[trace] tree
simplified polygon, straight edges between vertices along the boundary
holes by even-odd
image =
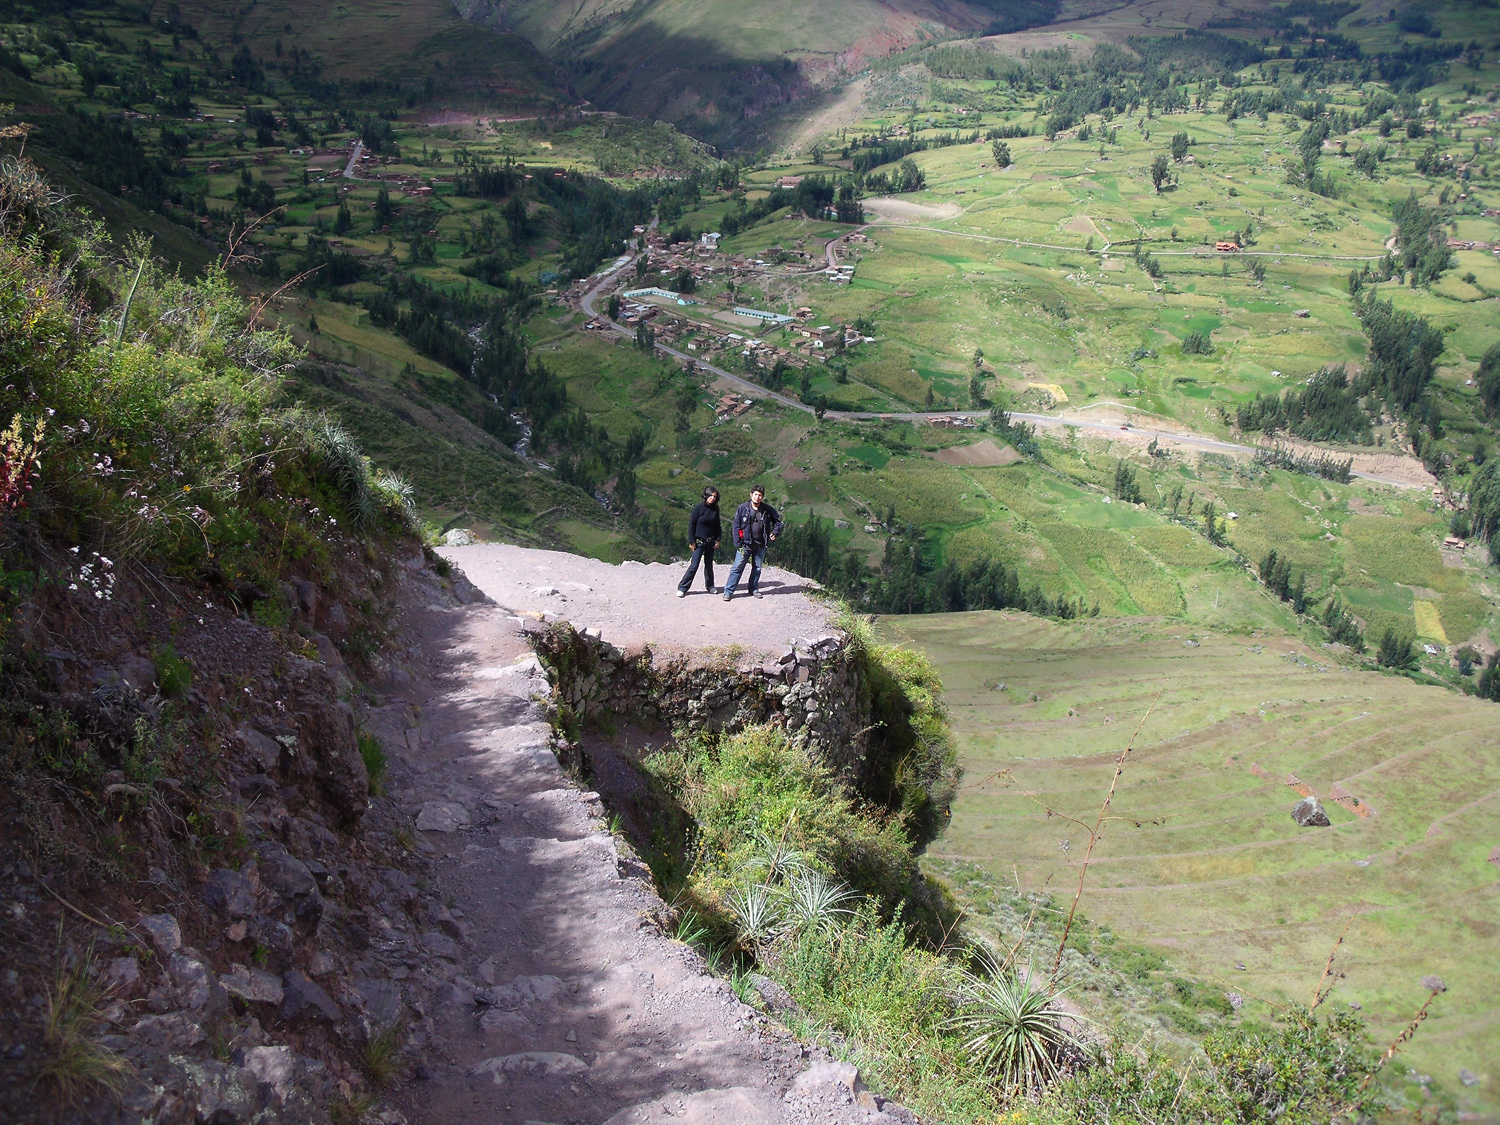
[[[1150,170],[1152,181],[1155,189],[1159,194],[1170,176],[1170,164],[1168,158],[1165,154],[1160,154],[1154,160]]]
[[[1171,143],[1171,154],[1174,161],[1181,164],[1187,155],[1190,142],[1188,135],[1184,132],[1178,132],[1173,137]]]
[[[1412,638],[1398,633],[1389,626],[1383,634],[1380,642],[1377,659],[1379,665],[1399,670],[1413,669],[1418,666]]]
[[[617,319],[619,315],[621,304],[620,297],[616,294],[611,294],[607,302],[607,315],[612,320]]]
[[[1007,168],[1011,163],[1011,152],[1007,143],[1003,141],[995,141],[992,146],[992,153],[998,168]]]
[[[376,226],[388,225],[394,213],[389,194],[387,189],[383,184],[378,193],[375,205]]]
[[[969,388],[969,396],[972,409],[982,409],[986,404],[986,399],[983,390],[983,376],[981,371],[977,370],[971,377]]]
[[[1493,417],[1500,413],[1500,343],[1496,343],[1485,352],[1476,372],[1476,381],[1483,406],[1487,415]]]
[[[337,235],[342,235],[348,233],[352,226],[352,215],[345,200],[341,200],[333,227],[333,232]]]
[[[1202,509],[1204,519],[1206,535],[1210,542],[1219,546],[1223,541],[1223,529],[1217,517],[1217,511],[1215,502],[1210,500],[1205,502]]]
[[[648,322],[642,321],[636,327],[635,340],[636,346],[649,355],[654,349],[654,333]]]

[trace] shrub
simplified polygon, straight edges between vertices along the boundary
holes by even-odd
[[[1164,1056],[1115,1042],[1102,1052],[1097,1064],[1059,1082],[1043,1100],[1043,1116],[1054,1121],[1098,1125],[1127,1120],[1174,1125],[1205,1121],[1232,1122],[1242,1125],[1324,1125],[1334,1119],[1358,1120],[1383,1105],[1376,1088],[1360,1088],[1376,1062],[1366,1045],[1363,1024],[1353,1014],[1335,1014],[1322,1021],[1305,1010],[1293,1010],[1283,1025],[1234,1027],[1209,1035],[1202,1046],[1210,1066],[1179,1069]]]
[[[158,647],[153,655],[156,672],[156,685],[163,696],[170,699],[179,697],[187,692],[191,686],[192,676],[191,666],[177,654],[174,647],[169,644]]]
[[[1208,355],[1212,353],[1213,348],[1208,333],[1198,332],[1190,332],[1184,339],[1182,345],[1182,353],[1186,355],[1191,354]]]

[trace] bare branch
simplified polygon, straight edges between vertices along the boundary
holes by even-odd
[[[1093,851],[1101,835],[1100,829],[1108,818],[1108,811],[1126,761],[1145,722],[1149,717],[1164,691],[1163,686],[1146,710],[1127,744],[1115,761],[1115,770],[1107,793],[1101,805],[1093,828],[1089,830],[1089,841],[1080,871],[1078,884],[1057,950],[1049,982],[1049,991],[1054,990],[1067,940],[1085,884],[1087,872]]]

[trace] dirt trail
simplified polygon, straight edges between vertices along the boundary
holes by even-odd
[[[583,791],[562,772],[552,751],[542,705],[550,687],[522,632],[537,622],[520,614],[539,601],[618,641],[672,641],[712,612],[711,637],[750,648],[773,647],[805,625],[822,625],[827,614],[775,573],[780,595],[726,606],[719,597],[675,598],[676,568],[608,565],[563,554],[487,545],[446,550],[498,604],[410,605],[400,623],[413,641],[395,691],[367,720],[386,746],[406,747],[392,762],[389,788],[416,818],[419,840],[449,913],[438,929],[412,937],[388,926],[372,938],[377,950],[411,949],[406,965],[447,981],[419,1009],[414,1038],[428,1059],[397,1099],[413,1125],[648,1125],[655,1122],[790,1125],[915,1122],[915,1117],[862,1091],[850,1067],[810,1053],[777,1025],[739,1001],[725,981],[709,975],[696,952],[664,935],[653,922],[666,914],[644,868],[620,849],[604,823],[598,794]],[[535,594],[542,581],[569,594]],[[366,989],[401,987],[398,982],[373,981]]]

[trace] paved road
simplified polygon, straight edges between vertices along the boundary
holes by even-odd
[[[725,380],[749,397],[772,400],[790,408],[811,414],[816,412],[810,406],[674,348],[658,343],[657,350],[690,363]],[[1234,443],[1201,435],[1149,429],[1131,424],[1129,433],[1194,449],[1232,454],[1255,454],[1259,447]],[[894,412],[828,411],[824,417],[835,420],[875,420],[930,421],[935,418],[961,417],[975,419],[989,418],[988,411]],[[1118,437],[1122,424],[1063,418],[1051,415],[1013,412],[1010,418],[1043,427],[1115,432]],[[586,293],[581,302],[584,313],[591,318],[602,315],[595,310],[596,301],[616,272],[635,260],[633,255],[628,262],[618,262],[602,273],[593,288]],[[1353,469],[1354,477],[1375,483],[1409,489],[1425,487],[1398,479]],[[634,332],[610,320],[611,329],[617,334],[633,340]]]
[[[362,141],[356,141],[348,161],[343,172],[343,177],[349,179],[358,179],[353,172],[363,151],[363,145]]]

